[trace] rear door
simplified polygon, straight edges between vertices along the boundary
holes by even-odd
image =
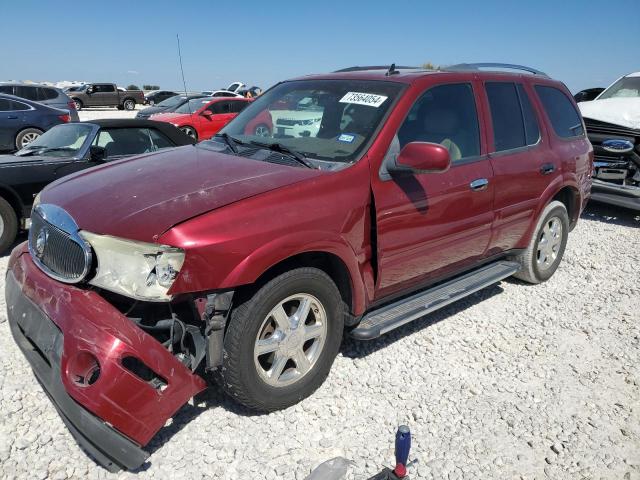
[[[392,143],[385,159],[398,154],[403,146],[414,141],[440,143],[449,149],[452,160],[451,168],[445,172],[392,177],[383,171],[373,173],[372,185],[376,208],[379,273],[375,298],[381,298],[423,283],[429,283],[452,273],[472,266],[484,257],[491,233],[494,188],[493,175],[481,134],[478,103],[474,93],[480,84],[470,82],[440,84],[427,89],[412,106]]]
[[[484,81],[484,91],[489,119],[488,124],[490,160],[494,172],[495,196],[495,217],[492,238],[488,254],[492,254],[515,248],[530,225],[539,204],[539,200],[549,183],[549,178],[542,167],[547,164],[553,165],[553,159],[550,155],[548,139],[542,127],[543,123],[533,106],[530,87],[520,81],[504,81],[498,79]]]
[[[15,136],[20,129],[23,122],[23,113],[16,106],[16,102],[4,98],[0,98],[0,150],[15,150]]]

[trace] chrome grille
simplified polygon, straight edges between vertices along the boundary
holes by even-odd
[[[53,278],[66,283],[77,283],[85,278],[91,266],[92,256],[90,246],[79,236],[77,226],[67,212],[58,207],[51,205],[39,205],[32,211],[31,224],[29,235],[29,249],[34,262],[47,274]]]

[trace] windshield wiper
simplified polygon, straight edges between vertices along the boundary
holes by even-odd
[[[317,169],[312,163],[308,161],[304,155],[280,143],[269,143],[256,141],[252,141],[248,142],[252,145],[271,150],[276,152],[285,154],[289,156],[297,161],[302,165],[312,169]]]
[[[236,145],[236,144],[240,144],[241,145],[245,143],[237,139],[226,133],[220,133],[215,135],[215,137],[217,137],[222,138],[232,151],[237,154],[238,152]]]

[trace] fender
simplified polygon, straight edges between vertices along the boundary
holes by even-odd
[[[25,205],[24,203],[18,194],[13,188],[8,185],[2,184],[0,182],[0,197],[4,198],[11,204],[18,207],[17,215],[19,221],[24,215]]]

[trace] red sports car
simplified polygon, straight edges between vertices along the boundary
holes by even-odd
[[[152,115],[151,119],[170,123],[179,128],[185,133],[198,141],[209,139],[213,136],[241,111],[248,105],[251,100],[245,98],[213,97],[204,97],[191,100],[172,112]]]

